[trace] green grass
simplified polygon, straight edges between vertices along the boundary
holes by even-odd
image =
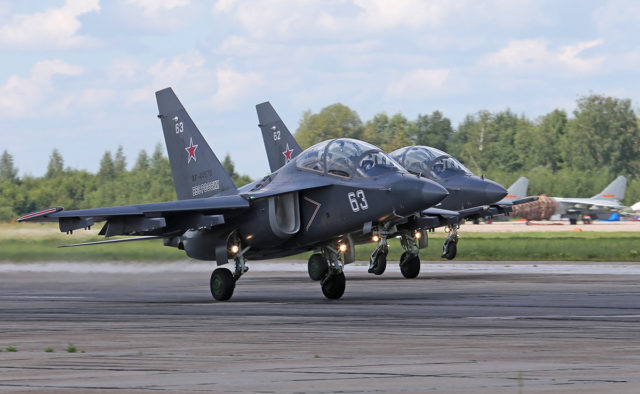
[[[18,349],[16,347],[12,346],[9,346],[4,349],[8,352],[18,352]]]
[[[76,353],[77,351],[77,349],[73,344],[69,343],[65,350],[69,353]]]
[[[551,261],[557,260],[580,261],[640,261],[640,232],[557,232],[481,233],[466,233],[462,227],[456,260],[530,261],[534,260]],[[68,248],[56,248],[61,245],[100,240],[105,238],[97,236],[97,229],[90,232],[79,231],[70,236],[60,233],[55,224],[2,224],[0,228],[0,261],[23,262],[52,261],[132,261],[163,262],[183,260],[188,258],[183,251],[164,246],[161,240],[154,240],[126,243]],[[422,261],[441,261],[442,245],[446,236],[444,232],[439,231],[435,233],[429,233],[429,247],[420,253]],[[367,261],[376,244],[370,243],[356,247],[356,260]],[[389,260],[398,261],[403,251],[398,239],[391,239]],[[310,253],[304,253],[290,258],[307,259]]]

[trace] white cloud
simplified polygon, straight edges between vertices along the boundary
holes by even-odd
[[[556,50],[549,49],[546,40],[537,39],[510,41],[507,46],[485,57],[482,63],[489,67],[497,67],[497,72],[503,69],[519,73],[533,73],[538,72],[548,74],[555,74],[560,73],[570,75],[580,75],[594,73],[600,70],[605,58],[601,56],[591,57],[581,57],[580,55],[587,49],[601,45],[603,40],[584,41],[573,45],[563,46]]]
[[[23,78],[16,75],[9,77],[6,83],[0,87],[0,114],[13,118],[22,118],[43,112],[41,107],[44,101],[55,91],[53,80],[54,76],[59,75],[73,76],[82,74],[84,70],[82,67],[66,63],[58,59],[41,61],[34,65],[28,78]]]
[[[125,0],[126,5],[135,7],[141,10],[145,17],[153,17],[163,12],[168,11],[187,6],[190,4],[190,0]]]
[[[127,98],[128,103],[139,102],[149,101],[151,92],[159,90],[167,87],[172,87],[179,92],[183,92],[187,91],[194,94],[203,95],[210,93],[214,88],[213,83],[214,77],[206,62],[205,58],[197,51],[193,51],[182,54],[179,54],[170,58],[164,58],[149,67],[145,70],[138,70],[136,66],[125,67],[126,72],[134,72],[137,78],[148,81],[145,86],[129,91]]]
[[[99,0],[67,0],[61,8],[50,8],[42,12],[31,14],[21,14],[13,15],[7,24],[0,27],[0,47],[23,50],[43,49],[47,50],[58,49],[70,49],[89,46],[94,42],[91,38],[77,34],[82,26],[77,17],[90,12],[96,12],[100,11]]]
[[[408,72],[398,79],[390,82],[387,89],[387,96],[394,99],[403,98],[413,98],[429,96],[436,92],[442,91],[445,87],[449,78],[450,71],[446,69],[416,69]]]
[[[339,0],[335,1],[309,0],[302,2],[295,0],[244,0],[240,2],[232,0],[220,0],[213,6],[214,16],[227,15],[233,17],[249,36],[269,41],[280,40],[293,41],[311,37],[325,40],[331,38],[343,40],[345,37],[370,39],[372,34],[405,32],[411,34],[418,32],[427,32],[434,35],[434,30],[450,36],[452,28],[470,31],[491,28],[521,28],[532,23],[545,23],[547,17],[544,11],[544,1],[525,0],[515,1],[496,0],[481,2],[470,0],[447,2],[436,0]]]
[[[217,80],[218,88],[212,99],[215,111],[223,111],[234,107],[240,100],[248,95],[264,84],[264,79],[261,73],[255,72],[251,72],[243,73],[235,71],[229,68],[219,68],[217,71]]]

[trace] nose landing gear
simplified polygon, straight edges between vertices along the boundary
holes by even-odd
[[[401,237],[401,244],[405,251],[400,258],[400,269],[402,274],[405,278],[410,279],[417,277],[420,271],[420,266],[419,249],[417,245],[417,238],[409,233],[404,233]]]
[[[457,230],[459,226],[457,225],[453,225],[448,227],[449,236],[446,239],[443,246],[443,252],[441,257],[451,260],[455,258],[457,253],[457,249],[458,235]]]

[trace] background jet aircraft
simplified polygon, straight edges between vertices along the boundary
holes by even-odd
[[[451,259],[456,256],[457,232],[459,224],[467,218],[496,215],[508,213],[513,202],[490,206],[508,193],[501,185],[482,177],[477,177],[451,156],[434,148],[419,146],[413,146],[400,149],[389,154],[411,173],[437,181],[447,189],[449,194],[438,206],[423,211],[420,218],[411,218],[402,223],[389,221],[371,230],[375,234],[374,239],[378,244],[371,256],[369,272],[379,275],[385,271],[388,247],[386,238],[400,236],[402,246],[405,251],[400,260],[401,273],[407,278],[414,278],[419,274],[420,266],[418,251],[427,245],[427,233],[423,230],[448,225],[450,233],[443,247],[443,257]],[[302,150],[295,139],[269,102],[255,105],[271,171],[275,171],[297,155]],[[309,263],[309,273],[311,278],[317,280],[323,268],[316,265],[321,263],[310,258]],[[365,243],[372,240],[360,233],[351,235],[355,243]],[[527,199],[515,202],[531,201]]]
[[[568,217],[571,224],[575,224],[580,217],[591,219],[589,212],[599,208],[604,208],[617,211],[626,208],[622,203],[626,191],[627,179],[623,176],[619,176],[605,188],[603,191],[590,198],[570,198],[554,197],[552,198],[560,204],[556,210],[555,214],[559,214],[563,217]]]
[[[227,264],[230,257],[235,261],[235,272],[223,267],[213,270],[210,281],[210,290],[216,300],[227,300],[232,296],[236,282],[247,270],[246,260],[283,257],[309,250],[320,250],[317,256],[327,262],[328,267],[321,280],[321,288],[326,298],[337,299],[344,293],[345,279],[340,254],[353,249],[348,234],[362,231],[364,222],[370,227],[397,215],[409,216],[437,203],[446,196],[447,191],[436,183],[412,176],[379,149],[365,142],[349,139],[339,139],[322,142],[301,153],[298,158],[262,179],[238,190],[172,90],[168,88],[155,93],[177,194],[179,201],[66,211],[58,207],[22,216],[18,221],[57,221],[61,231],[69,233],[76,229],[87,228],[97,222],[106,221],[99,234],[104,236],[129,235],[144,237],[104,241],[112,243],[139,239],[162,238],[165,245],[183,249],[191,258],[216,261],[218,265]]]
[[[627,180],[624,176],[618,176],[613,182],[606,186],[604,190],[598,194],[590,198],[570,198],[539,196],[538,201],[522,205],[514,208],[513,215],[524,218],[528,220],[549,220],[555,213],[568,218],[571,224],[576,224],[578,219],[582,216],[587,223],[590,219],[593,211],[599,208],[618,211],[622,210],[626,208],[621,202],[625,195]],[[518,185],[521,190],[524,186],[524,193],[520,190],[518,193],[525,195],[528,185],[528,178],[521,177],[513,186]]]

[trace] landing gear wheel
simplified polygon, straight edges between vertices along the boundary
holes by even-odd
[[[225,301],[230,299],[233,294],[235,287],[235,283],[236,281],[231,271],[225,268],[218,268],[213,271],[211,276],[210,283],[210,287],[211,293],[214,298],[219,301]]]
[[[455,258],[457,253],[457,242],[449,242],[449,243],[445,245],[444,252],[442,256],[443,257],[448,258],[446,259],[451,260]]]
[[[401,255],[400,264],[400,269],[402,274],[405,278],[410,279],[417,277],[420,271],[420,260],[418,255],[409,254],[405,252]]]
[[[327,273],[329,268],[327,262],[320,253],[316,253],[311,255],[308,261],[308,273],[310,278],[314,281],[318,281],[322,279]]]
[[[323,281],[321,286],[324,296],[329,299],[337,299],[341,298],[344,293],[345,289],[346,282],[344,272],[331,274]]]
[[[378,253],[375,258],[373,266],[369,269],[369,273],[372,273],[376,275],[380,275],[384,273],[386,269],[386,262],[387,264],[386,257],[387,257],[385,253]]]

